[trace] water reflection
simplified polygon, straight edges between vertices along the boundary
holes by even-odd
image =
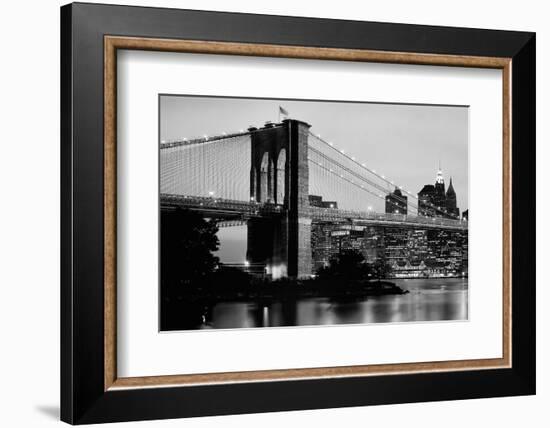
[[[325,298],[290,299],[263,304],[248,302],[228,302],[218,303],[209,308],[202,324],[187,327],[203,329],[213,328],[218,329],[264,327],[325,325],[425,321],[464,320],[468,319],[468,294],[467,279],[420,279],[394,280],[400,287],[409,290],[409,294],[370,297],[350,300]]]

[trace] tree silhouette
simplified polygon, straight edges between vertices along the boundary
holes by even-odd
[[[367,279],[370,273],[370,269],[365,260],[364,256],[358,251],[350,249],[342,250],[342,251],[330,260],[329,266],[321,268],[318,272],[319,279],[323,279],[340,278],[350,280],[358,280]]]
[[[219,241],[216,235],[218,228],[214,222],[205,220],[200,214],[189,210],[177,209],[173,211],[161,211],[161,254],[160,258],[161,270],[161,290],[163,298],[175,297],[185,292],[205,286],[218,265],[219,259],[212,253],[219,249]]]
[[[390,264],[381,259],[377,259],[373,264],[371,268],[372,272],[372,276],[376,278],[380,281],[380,279],[388,278],[392,272],[392,268]]]

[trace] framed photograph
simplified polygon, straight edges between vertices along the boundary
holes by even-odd
[[[535,394],[535,35],[531,33],[76,3],[61,8],[62,152],[61,412],[63,421],[75,424]]]

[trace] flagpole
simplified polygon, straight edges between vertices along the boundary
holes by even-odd
[[[281,112],[285,118],[288,119],[288,111],[281,106],[279,104],[278,115],[278,121],[280,124],[281,120]]]

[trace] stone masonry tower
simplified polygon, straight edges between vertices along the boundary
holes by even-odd
[[[312,272],[311,237],[311,221],[308,215],[309,194],[308,139],[310,125],[304,122],[288,118],[280,124],[267,124],[262,128],[249,128],[251,135],[251,153],[250,194],[251,200],[259,204],[273,204],[282,205],[282,213],[280,217],[268,218],[255,218],[248,221],[247,260],[253,263],[265,263],[268,271],[275,279],[285,277],[301,278],[309,276]]]

